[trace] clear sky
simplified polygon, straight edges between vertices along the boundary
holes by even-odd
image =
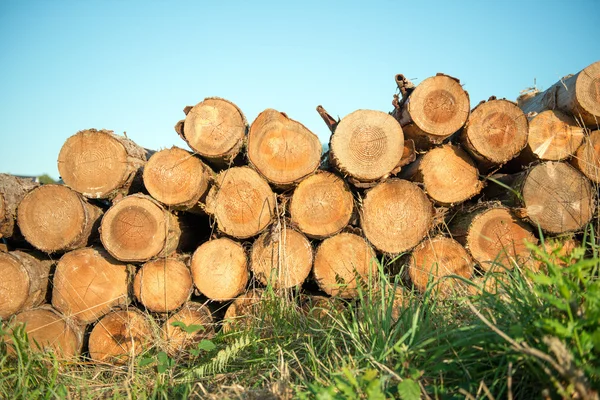
[[[265,108],[276,108],[305,125],[327,143],[329,133],[314,108],[321,103],[333,115],[342,117],[359,108],[390,111],[396,73],[404,73],[416,83],[440,71],[459,78],[471,97],[471,107],[492,95],[515,100],[521,90],[536,83],[543,90],[568,73],[575,73],[600,58],[600,0],[388,1],[206,1],[110,0],[58,1],[0,0],[0,172],[28,175],[48,174],[58,179],[57,156],[64,141],[81,129],[94,128],[124,132],[140,145],[155,150],[175,145],[187,148],[172,128],[183,117],[182,108],[214,95],[236,102],[250,122]]]

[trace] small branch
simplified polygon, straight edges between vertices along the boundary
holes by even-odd
[[[328,127],[331,133],[333,134],[340,120],[338,118],[337,122],[320,104],[316,109],[319,114]]]

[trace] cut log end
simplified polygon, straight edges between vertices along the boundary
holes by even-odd
[[[228,308],[225,314],[223,322],[223,332],[227,333],[233,330],[239,330],[247,328],[250,323],[251,325],[253,319],[257,317],[260,311],[261,302],[264,292],[262,289],[252,289],[247,292],[237,297]]]
[[[139,270],[135,277],[133,285],[133,290],[136,297],[147,309],[153,312],[163,313],[175,310],[185,303],[191,295],[193,287],[191,274],[185,263],[176,258],[162,258],[145,263]]]
[[[553,110],[547,110],[534,117],[529,123],[528,152],[532,153],[536,159],[557,161],[565,159],[573,155],[582,143],[584,135],[584,129],[578,126],[575,120],[569,116],[559,111]]]
[[[600,130],[595,130],[585,140],[583,144],[576,152],[571,162],[577,168],[590,180],[595,183],[600,183]]]
[[[0,318],[6,319],[21,310],[25,304],[30,294],[30,279],[27,271],[25,267],[19,259],[10,253],[0,252],[0,274],[3,278],[0,282]]]
[[[588,66],[579,73],[576,83],[576,95],[580,106],[587,115],[587,118],[584,118],[584,123],[589,126],[598,126],[600,123],[600,60]],[[580,115],[575,115],[576,119]]]
[[[162,331],[162,336],[166,343],[167,353],[172,356],[183,353],[186,350],[203,340],[212,338],[215,335],[212,315],[208,307],[200,303],[192,302],[187,302],[178,312],[170,317],[164,324]],[[194,331],[188,332],[180,327],[177,323],[182,323],[188,328],[196,328]]]

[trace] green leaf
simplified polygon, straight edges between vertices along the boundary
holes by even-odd
[[[202,340],[202,341],[198,343],[197,348],[198,350],[211,351],[217,348],[216,347],[216,346],[212,341],[208,340]]]
[[[152,358],[143,358],[138,362],[139,367],[143,367],[153,363],[154,361],[154,359]]]
[[[402,400],[419,400],[421,395],[421,391],[420,387],[417,382],[411,379],[404,379],[398,386],[398,394]]]
[[[533,274],[532,277],[533,281],[538,284],[543,285],[552,285],[555,281],[550,277],[546,275],[539,273],[541,274]]]
[[[163,364],[159,364],[157,367],[158,374],[159,373],[164,373],[168,370],[168,366]]]
[[[164,352],[159,352],[156,357],[157,357],[157,360],[162,364],[167,364],[169,359],[168,355]]]
[[[177,327],[189,334],[199,331],[204,331],[205,327],[201,325],[190,325],[188,326],[184,323],[180,321],[176,321],[171,323],[172,326]]]

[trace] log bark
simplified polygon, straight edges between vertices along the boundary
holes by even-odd
[[[540,113],[546,110],[559,110],[571,115],[582,125],[597,129],[600,124],[600,60],[588,66],[576,74],[566,76],[543,92],[536,91],[520,97],[518,101],[520,106],[525,113]]]
[[[323,241],[316,251],[313,272],[315,279],[321,290],[330,295],[345,298],[352,298],[356,296],[358,286],[376,282],[378,272],[375,252],[364,238],[354,234],[343,232]]]
[[[306,279],[310,273],[313,262],[313,252],[311,244],[303,234],[291,228],[278,225],[275,228],[262,234],[253,244],[250,257],[251,269],[256,279],[265,285],[271,285],[275,289],[285,289],[300,286]]]
[[[40,185],[29,179],[24,179],[6,174],[0,174],[0,238],[9,238],[13,236],[16,224],[16,212],[18,206],[27,193]]]
[[[361,226],[366,237],[373,246],[384,253],[393,254],[398,254],[409,250],[418,244],[425,236],[432,226],[434,213],[432,204],[423,190],[413,183],[405,180],[397,179],[391,179],[368,190],[362,203],[361,218]]]
[[[210,190],[206,200],[206,212],[215,218],[219,230],[227,235],[241,239],[250,238],[260,233],[270,224],[275,213],[276,197],[266,181],[253,169],[246,167],[235,167],[218,174],[214,185]]]
[[[262,289],[252,289],[236,298],[227,309],[223,321],[223,332],[228,333],[234,330],[242,330],[248,327],[252,322],[252,320],[258,317],[260,310],[260,306],[264,292]]]
[[[52,295],[52,305],[66,316],[75,320],[82,325],[93,323],[108,312],[114,307],[129,304],[128,290],[130,277],[130,267],[114,259],[103,248],[86,248],[73,251],[63,255],[58,262],[54,276]]]
[[[584,142],[577,150],[574,156],[571,160],[571,163],[589,179],[595,183],[600,183],[600,130],[592,131],[589,136],[585,137]]]
[[[478,169],[474,162],[465,151],[455,145],[447,144],[430,150],[402,171],[400,176],[422,184],[426,194],[439,206],[452,206],[466,201],[479,194],[484,185],[479,179]]]
[[[152,328],[147,317],[139,311],[135,309],[121,310],[114,311],[106,315],[95,325],[90,334],[89,339],[89,348],[90,358],[96,362],[102,363],[125,364],[132,358],[138,355],[152,344]]]
[[[201,341],[206,339],[210,339],[215,335],[213,318],[210,310],[206,305],[199,303],[190,301],[185,303],[182,308],[165,322],[161,331],[163,340],[165,341],[167,353],[171,356],[180,355]],[[174,323],[181,322],[187,327],[198,326],[199,328],[193,332],[187,332],[180,327],[172,325]]]
[[[67,251],[83,247],[96,237],[99,221],[103,213],[100,208],[89,203],[83,196],[63,185],[57,185],[51,184],[38,187],[27,194],[20,203],[17,213],[17,221],[21,232],[27,241],[36,248],[48,253]]]
[[[151,153],[124,136],[115,135],[112,131],[91,129],[81,131],[67,139],[60,151],[58,159],[58,167],[60,175],[67,186],[89,198],[113,199],[118,196],[124,196],[141,188],[141,171]]]
[[[143,176],[144,184],[150,195],[157,200],[171,209],[195,212],[203,212],[199,202],[204,200],[213,178],[213,171],[202,162],[200,158],[187,151],[177,147],[159,151],[153,154],[148,161],[144,169]]]
[[[146,263],[138,270],[133,283],[133,292],[138,301],[144,305],[146,309],[152,312],[163,313],[173,311],[182,306],[190,297],[192,293],[193,287],[192,277],[189,269],[185,262],[185,258],[181,257],[171,256],[150,261]]]
[[[201,293],[212,300],[219,301],[225,301],[233,299],[244,292],[249,279],[248,262],[246,253],[242,245],[228,238],[220,238],[203,243],[194,253],[191,262],[191,271],[194,284]]]
[[[234,103],[220,98],[212,97],[205,99],[190,109],[184,110],[186,117],[181,127],[176,126],[176,130],[192,150],[213,166],[221,168],[230,165],[242,150],[248,129],[248,124],[243,113]]]
[[[0,252],[0,276],[2,276],[2,280],[0,280],[0,319],[7,319],[14,314],[20,311],[35,307],[41,304],[45,301],[47,292],[49,285],[49,277],[51,268],[54,262],[37,253],[28,253],[21,251],[14,251],[12,252]]]
[[[247,155],[249,163],[266,179],[276,187],[284,189],[291,187],[316,171],[320,164],[322,146],[318,137],[299,122],[291,119],[284,113],[271,109],[267,109],[258,115],[250,127],[247,146]]]
[[[481,103],[472,110],[471,115],[460,135],[459,140],[463,146],[477,162],[482,170],[487,170],[493,167],[502,165],[514,158],[523,150],[527,143],[528,133],[528,121],[525,115],[514,102],[503,99],[496,99],[492,97],[489,101]]]
[[[316,239],[323,239],[335,235],[348,225],[353,215],[354,209],[354,200],[353,195],[345,181],[333,173],[323,171],[315,174],[302,181],[296,188],[291,198],[290,209],[291,222],[301,231],[309,237]]]

